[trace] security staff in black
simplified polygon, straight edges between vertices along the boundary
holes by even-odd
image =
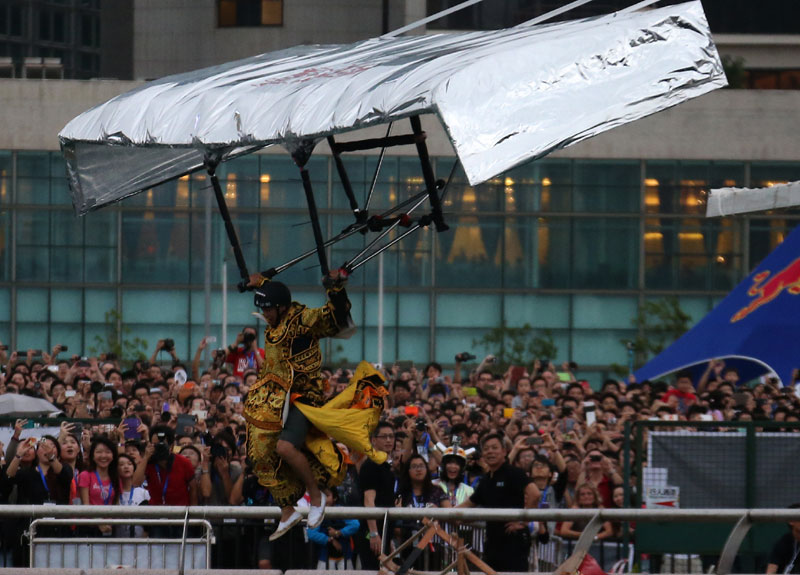
[[[511,466],[506,459],[507,453],[503,443],[503,438],[498,434],[488,434],[481,442],[482,456],[488,468],[487,474],[483,476],[473,494],[459,507],[471,507],[478,506],[490,508],[514,509],[533,508],[537,506],[540,495],[539,490],[533,482],[521,469]],[[511,521],[507,522],[487,522],[484,559],[495,571],[516,572],[530,572],[528,560],[531,542],[531,538],[527,523],[523,521]]]

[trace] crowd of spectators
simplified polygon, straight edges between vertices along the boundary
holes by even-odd
[[[406,361],[385,367],[389,402],[371,441],[391,457],[382,466],[349,452],[351,463],[344,483],[327,495],[343,506],[590,507],[622,507],[624,478],[622,450],[625,423],[645,419],[688,421],[756,420],[799,421],[800,402],[792,386],[782,387],[772,380],[743,386],[735,369],[715,360],[696,382],[688,371],[678,373],[673,383],[607,379],[597,391],[579,378],[578,366],[541,361],[500,370],[491,354],[476,364],[470,353],[457,355],[452,372],[435,363],[418,368]],[[46,399],[63,413],[58,434],[32,439],[26,419],[16,420],[9,444],[1,446],[0,503],[35,504],[146,505],[272,505],[269,492],[259,484],[246,459],[243,399],[257,380],[255,354],[262,354],[255,329],[246,327],[227,350],[206,350],[208,342],[202,339],[191,362],[180,361],[170,340],[159,341],[150,360],[124,366],[112,355],[67,358],[58,345],[49,353],[1,354],[0,394],[14,393]],[[215,565],[267,568],[313,567],[377,568],[377,555],[409,536],[419,525],[401,523],[385,534],[379,521],[328,521],[308,532],[299,527],[291,540],[269,543],[270,524],[248,526],[253,545],[239,546],[243,525],[217,524]],[[578,538],[584,526],[574,522],[532,524],[511,521],[487,526],[484,558],[497,570],[525,570],[509,558],[550,537]],[[25,521],[4,521],[1,540],[5,561],[24,566],[26,556],[20,543]],[[95,536],[176,536],[175,527],[101,526],[86,530]],[[322,368],[329,397],[342,392],[351,381],[351,369]],[[621,526],[607,523],[597,537],[612,540],[621,537]],[[296,550],[309,542],[316,546],[312,561]],[[55,535],[69,536],[77,530],[55,529]],[[114,420],[96,425],[87,419]]]

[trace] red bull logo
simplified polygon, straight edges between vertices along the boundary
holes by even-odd
[[[753,280],[753,284],[748,291],[748,295],[755,298],[748,305],[737,312],[731,319],[731,323],[741,320],[760,307],[770,302],[779,296],[784,290],[793,295],[800,294],[800,257],[772,276],[769,270],[758,273]]]

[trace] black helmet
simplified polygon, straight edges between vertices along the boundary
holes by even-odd
[[[259,308],[267,308],[281,306],[289,306],[292,300],[289,288],[281,282],[273,281],[269,281],[254,289],[254,305]]]

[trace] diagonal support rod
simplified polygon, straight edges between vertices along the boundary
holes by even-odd
[[[329,266],[323,238],[319,221],[318,213],[308,170],[304,166],[301,169],[301,176],[305,193],[314,236],[315,240],[316,248],[321,270],[323,276],[327,276],[329,272]]]
[[[428,193],[431,205],[433,222],[438,232],[446,231],[450,228],[444,221],[441,202],[437,190],[437,186],[426,143],[419,116],[415,115],[410,118],[411,125],[415,135],[418,136],[416,146],[420,161],[424,180]]]
[[[209,160],[206,160],[206,167],[210,182],[214,191],[219,210],[224,222],[226,231],[242,281],[237,286],[240,292],[246,291],[246,286],[249,281],[249,275],[236,231],[231,219],[230,215],[219,180],[216,174],[216,170],[217,164]]]
[[[341,157],[340,145],[335,142],[334,136],[330,135],[327,139],[341,182],[348,199],[350,207],[356,217],[357,221],[361,221],[363,217],[362,213],[355,198],[354,192],[348,175]]]

